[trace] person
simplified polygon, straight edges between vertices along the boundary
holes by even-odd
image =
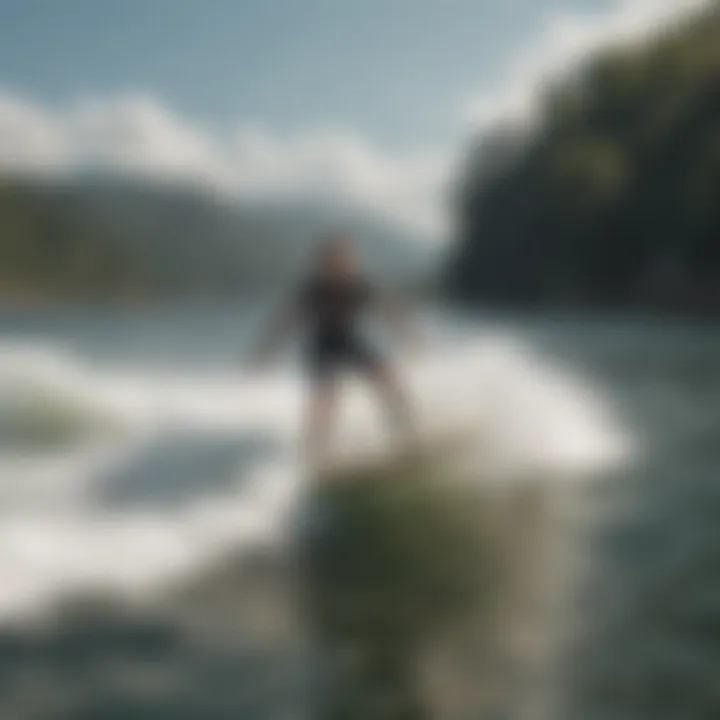
[[[327,456],[329,435],[336,409],[340,377],[348,371],[360,372],[377,388],[391,426],[404,439],[410,441],[413,435],[413,425],[408,401],[390,362],[368,338],[361,327],[365,315],[371,310],[383,315],[400,335],[411,338],[409,324],[399,306],[383,293],[378,292],[359,270],[359,264],[351,238],[343,233],[331,233],[322,240],[317,248],[310,275],[273,325],[254,356],[254,365],[265,363],[289,333],[300,326],[306,330],[306,360],[311,382],[309,408],[305,430],[305,445],[306,459],[312,467],[320,467]]]

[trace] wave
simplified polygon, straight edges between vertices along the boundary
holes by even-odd
[[[61,443],[91,435],[96,435],[121,429],[126,421],[119,408],[110,401],[100,380],[73,358],[56,350],[49,351],[39,346],[4,346],[0,352],[0,441],[5,447]]]
[[[153,592],[229,551],[287,539],[306,484],[296,451],[303,396],[300,378],[283,370],[252,378],[233,371],[197,373],[111,370],[85,362],[50,345],[0,347],[0,428],[6,445],[1,447],[0,528],[0,613],[9,614],[46,604],[64,594],[90,588],[108,588],[120,593]],[[535,482],[591,476],[628,452],[626,438],[596,389],[509,337],[494,336],[397,363],[414,403],[421,434],[429,438],[458,432],[471,441],[473,478],[486,483],[521,478]],[[363,383],[349,382],[335,439],[338,452],[357,457],[392,452],[376,406]],[[273,454],[252,462],[240,461],[230,453],[226,464],[204,464],[208,446],[201,438],[226,437],[231,444],[258,435],[272,439]],[[151,504],[141,492],[132,504],[109,501],[138,490],[156,490]],[[180,461],[164,463],[163,456],[179,444],[185,449]],[[221,475],[222,482],[210,481],[210,472]]]

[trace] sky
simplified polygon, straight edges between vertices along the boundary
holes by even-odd
[[[0,0],[0,166],[38,173],[70,173],[88,167],[120,171],[160,180],[193,180],[225,194],[247,198],[307,198],[346,204],[430,236],[443,233],[443,196],[458,158],[483,127],[502,118],[530,113],[537,87],[601,45],[636,37],[698,5],[704,0],[121,0]]]

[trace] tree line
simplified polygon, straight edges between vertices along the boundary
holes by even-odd
[[[471,154],[457,194],[458,241],[447,264],[444,281],[450,295],[462,301],[524,306],[579,306],[711,311],[720,310],[720,14],[717,6],[634,46],[613,48],[594,57],[570,77],[545,89],[538,126],[531,132],[504,129],[484,137]]]

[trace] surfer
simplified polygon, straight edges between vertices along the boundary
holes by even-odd
[[[389,362],[361,329],[362,320],[368,311],[380,312],[402,336],[409,338],[409,325],[397,305],[375,289],[361,273],[353,244],[349,236],[341,233],[331,233],[321,241],[313,259],[313,265],[308,277],[268,333],[255,356],[255,363],[263,363],[275,352],[282,341],[296,328],[301,327],[306,331],[306,360],[310,383],[310,399],[304,434],[307,460],[314,466],[324,458],[337,404],[339,377],[347,371],[357,371],[371,381],[377,389],[391,425],[400,436],[408,440],[412,438],[413,425],[408,402],[398,378]]]

